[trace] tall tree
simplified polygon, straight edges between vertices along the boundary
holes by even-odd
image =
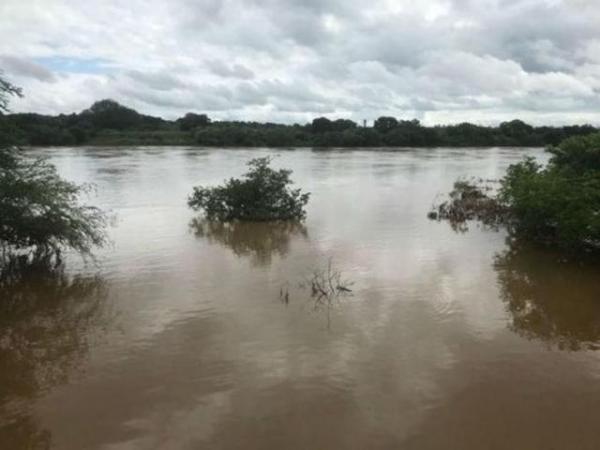
[[[377,131],[385,133],[392,130],[398,126],[398,120],[393,117],[379,117],[374,123],[374,127]]]

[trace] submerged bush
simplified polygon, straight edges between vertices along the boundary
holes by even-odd
[[[52,256],[59,260],[62,249],[70,248],[84,255],[89,255],[93,247],[106,244],[105,226],[107,217],[99,208],[80,204],[79,197],[89,188],[66,181],[61,178],[52,164],[45,159],[31,159],[15,146],[15,141],[8,127],[0,127],[0,265],[4,264],[14,254],[29,254],[32,259],[47,259]],[[0,79],[0,125],[3,119],[2,112],[6,110],[7,94],[20,93],[8,83]]]
[[[553,156],[544,168],[531,157],[509,167],[506,174],[500,181],[497,194],[489,195],[486,187],[481,184],[463,185],[457,183],[449,201],[443,203],[430,213],[430,218],[448,220],[455,225],[471,220],[477,220],[485,224],[494,223],[504,225],[513,233],[530,240],[570,250],[582,250],[600,252],[600,134],[567,139],[559,145],[548,149]]]
[[[487,226],[494,227],[499,226],[507,221],[509,212],[508,208],[491,195],[492,187],[481,180],[466,181],[462,180],[455,182],[453,189],[449,194],[449,199],[436,206],[427,216],[432,219],[447,220],[456,231],[467,231],[467,222],[473,220],[478,221]]]
[[[288,187],[293,183],[290,178],[292,171],[284,169],[275,170],[270,167],[271,159],[267,157],[254,159],[248,162],[249,170],[241,179],[231,178],[223,186],[211,187],[196,187],[188,200],[188,205],[195,210],[202,210],[208,220],[231,221],[236,220],[251,221],[302,220],[306,214],[304,208],[308,201],[310,193],[302,193],[300,189],[292,189]]]

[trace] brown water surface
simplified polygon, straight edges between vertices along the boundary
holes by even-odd
[[[59,148],[32,151],[52,158],[65,178],[96,184],[94,202],[116,214],[111,247],[101,251],[95,265],[70,257],[62,271],[16,273],[0,283],[0,449],[131,450],[162,449],[599,449],[600,439],[600,268],[566,263],[553,253],[506,242],[505,234],[471,227],[468,233],[455,233],[447,224],[430,221],[425,217],[436,195],[448,191],[456,177],[471,175],[497,179],[508,165],[526,154],[547,159],[540,149],[452,149],[380,151],[232,150],[186,148]],[[292,168],[298,185],[312,193],[305,224],[214,224],[195,219],[184,203],[194,184],[209,185],[242,173],[250,157],[279,154],[274,165]],[[302,284],[315,271],[329,263],[352,283],[352,292],[330,303],[316,303]]]

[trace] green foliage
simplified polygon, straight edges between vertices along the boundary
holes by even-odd
[[[227,221],[237,220],[248,221],[302,220],[306,217],[304,208],[308,201],[309,193],[302,193],[300,189],[289,189],[292,182],[290,178],[292,171],[284,169],[275,170],[270,167],[271,158],[258,158],[252,160],[248,163],[249,171],[240,179],[231,178],[222,186],[208,188],[202,187],[196,187],[188,200],[188,205],[195,210],[203,210],[208,220]]]
[[[106,220],[105,214],[97,208],[79,204],[79,197],[88,188],[63,180],[58,174],[55,167],[44,159],[31,160],[15,146],[17,140],[8,128],[2,128],[3,134],[0,143],[0,251],[0,266],[15,253],[27,252],[33,255],[34,259],[47,258],[51,255],[58,257],[64,248],[70,248],[84,255],[89,255],[93,247],[105,244],[106,240],[105,230]],[[17,92],[4,81],[0,86],[0,104],[7,106],[7,95]]]
[[[513,218],[512,226],[518,233],[539,241],[555,244],[568,249],[589,248],[598,248],[600,244],[600,135],[592,135],[566,140],[557,147],[549,149],[553,156],[547,167],[543,168],[532,159],[527,159],[520,163],[510,166],[505,177],[501,181],[499,200],[511,208]]]
[[[58,174],[54,166],[44,159],[30,161],[17,149],[1,149],[0,155],[0,247],[6,252],[30,250],[38,257],[49,254],[59,255],[62,248],[71,248],[84,255],[89,255],[94,246],[101,246],[107,242],[104,230],[107,221],[105,215],[99,208],[79,204],[79,197],[87,188],[63,180]]]
[[[593,126],[535,127],[518,120],[503,123],[498,127],[488,127],[465,123],[454,125],[427,127],[420,124],[418,120],[401,120],[388,116],[376,118],[373,127],[359,127],[353,120],[320,117],[305,125],[295,124],[291,125],[237,121],[213,121],[205,114],[188,113],[174,121],[167,120],[139,113],[112,100],[101,100],[79,114],[51,116],[30,113],[6,115],[4,122],[15,130],[21,144],[26,145],[188,145],[244,147],[276,146],[281,147],[376,147],[380,146],[397,147],[405,146],[420,147],[445,146],[533,146],[556,145],[567,137],[587,135],[596,131]]]
[[[315,118],[312,122],[312,132],[315,133],[322,133],[330,131],[333,131],[333,124],[331,120],[325,117],[318,117],[320,118]]]
[[[378,131],[384,133],[388,132],[392,130],[398,126],[398,120],[393,117],[379,117],[374,123],[374,128]]]
[[[210,122],[210,120],[206,114],[187,113],[183,118],[180,118],[175,121],[179,124],[179,128],[183,131],[189,131],[194,129],[194,128],[207,126]]]
[[[89,110],[83,112],[83,115],[88,115],[90,120],[96,128],[122,129],[131,128],[140,125],[142,121],[141,115],[134,110],[123,106],[113,100],[105,99],[94,103]]]
[[[600,133],[568,139],[559,145],[548,149],[553,156],[547,166],[543,167],[532,158],[526,158],[522,162],[509,166],[506,174],[500,181],[497,195],[488,195],[490,189],[481,182],[474,184],[457,182],[448,200],[437,207],[429,214],[429,218],[448,220],[455,229],[465,230],[468,220],[476,220],[487,225],[505,225],[516,236],[571,251],[592,251],[600,254]]]
[[[520,120],[511,120],[513,121],[501,123],[499,129],[508,142],[513,141],[516,143],[522,143],[522,145],[536,145],[535,139],[531,137],[534,135],[534,128]]]
[[[571,170],[578,174],[589,172],[600,172],[600,132],[579,137],[575,137],[564,140],[561,144],[548,150],[553,156],[550,164],[557,168]]]
[[[354,121],[346,119],[338,119],[334,121],[333,122],[333,130],[337,131],[341,131],[352,130],[357,128],[357,124]]]

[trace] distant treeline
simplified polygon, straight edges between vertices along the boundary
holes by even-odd
[[[11,129],[22,145],[48,146],[73,145],[187,145],[220,146],[302,146],[365,147],[388,146],[536,146],[555,145],[568,137],[593,133],[598,130],[590,125],[555,127],[534,127],[519,120],[501,123],[498,127],[489,127],[466,123],[454,125],[428,127],[421,125],[418,120],[398,120],[392,117],[379,117],[371,127],[364,127],[350,120],[344,119],[332,120],[322,117],[314,119],[312,123],[288,125],[269,123],[230,121],[211,121],[207,115],[190,113],[174,121],[141,114],[112,100],[103,100],[95,103],[90,108],[78,114],[51,116],[29,113],[0,115],[1,127]]]

